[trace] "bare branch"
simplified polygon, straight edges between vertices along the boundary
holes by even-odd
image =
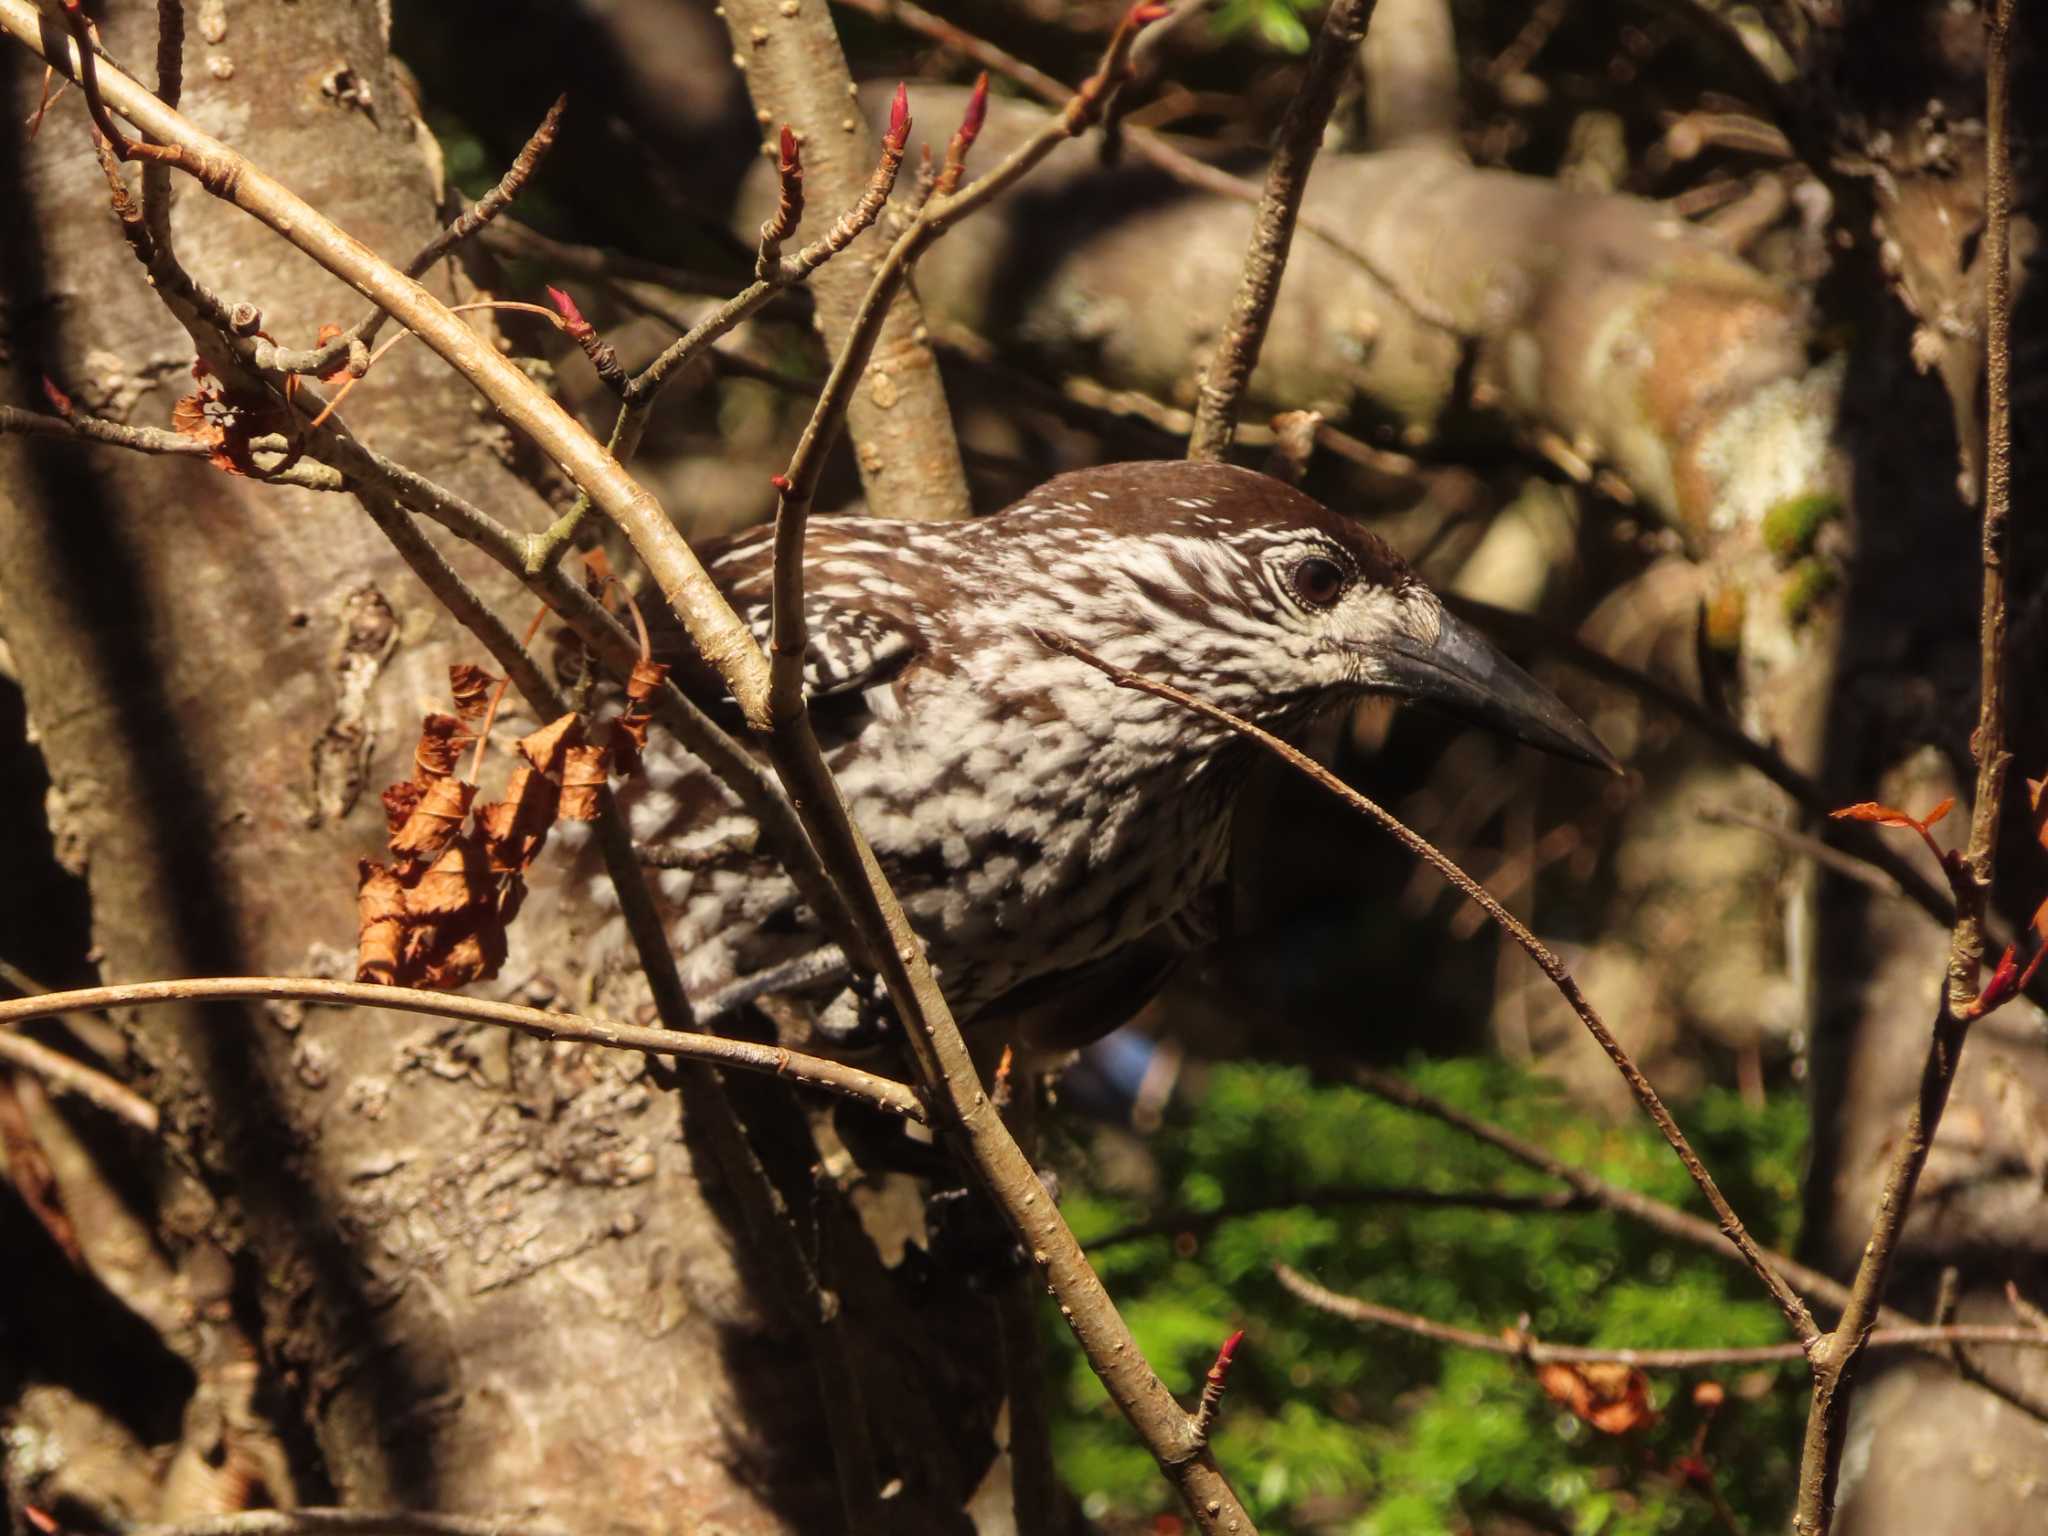
[[[160,1120],[155,1106],[104,1072],[5,1027],[0,1027],[0,1064],[33,1073],[53,1090],[74,1094],[151,1135],[156,1132]]]
[[[94,76],[104,104],[179,153],[176,164],[214,195],[244,210],[406,325],[489,399],[513,426],[528,435],[627,533],[706,660],[719,671],[751,720],[765,720],[768,664],[745,626],[717,590],[654,496],[641,486],[534,380],[415,283],[337,227],[330,219],[219,140],[207,135],[118,70],[101,65]],[[76,43],[47,52],[39,7],[31,0],[0,0],[0,28],[76,80],[84,67]]]
[[[1310,54],[1306,76],[1287,107],[1276,136],[1276,150],[1255,217],[1232,312],[1200,384],[1196,419],[1187,455],[1191,460],[1214,461],[1225,458],[1234,436],[1237,412],[1255,367],[1277,297],[1308,177],[1335,103],[1338,88],[1364,37],[1377,0],[1332,0]]]
[[[804,645],[802,556],[805,524],[823,454],[835,436],[892,297],[924,249],[956,221],[988,203],[1064,141],[1087,128],[1124,72],[1137,30],[1166,13],[1164,8],[1141,3],[1126,13],[1097,67],[1067,107],[989,173],[949,196],[934,196],[893,245],[871,284],[782,483],[776,528],[773,597],[774,673],[769,706],[771,755],[828,868],[840,873],[857,923],[873,954],[935,1106],[1053,1292],[1093,1368],[1204,1531],[1250,1533],[1254,1526],[1185,1413],[1156,1375],[988,1096],[916,936],[826,766],[803,702],[799,661]]]
[[[469,996],[371,984],[293,977],[235,977],[151,982],[71,990],[0,1001],[0,1029],[67,1011],[196,1002],[263,999],[374,1007],[502,1026],[542,1039],[572,1041],[652,1055],[666,1055],[771,1075],[853,1099],[921,1124],[928,1118],[917,1092],[908,1085],[829,1060],[744,1041],[632,1025]]]
[[[1777,1363],[1804,1363],[1807,1358],[1803,1345],[1790,1341],[1775,1345],[1656,1349],[1580,1347],[1545,1343],[1517,1330],[1504,1336],[1465,1329],[1326,1289],[1284,1264],[1274,1265],[1275,1275],[1288,1290],[1317,1309],[1363,1324],[1385,1326],[1458,1347],[1520,1359],[1532,1364],[1618,1364],[1643,1369],[1684,1370]],[[2048,1349],[2048,1335],[2030,1328],[1987,1325],[1892,1327],[1872,1332],[1868,1347],[1884,1349],[1923,1349],[1968,1343]]]
[[[525,1516],[503,1515],[469,1516],[416,1511],[325,1508],[301,1508],[292,1510],[254,1510],[182,1523],[127,1526],[123,1536],[568,1536],[563,1526]]]
[[[1991,987],[1978,991],[2002,799],[2009,762],[2003,719],[2006,635],[2005,563],[2010,500],[2010,219],[2013,199],[2008,84],[2013,0],[1995,0],[1990,8],[1986,63],[1986,225],[1985,230],[1987,403],[1985,496],[1981,531],[1980,714],[1972,742],[1977,771],[1970,837],[1957,867],[1950,870],[1957,908],[1946,978],[1914,1104],[1900,1133],[1843,1316],[1815,1353],[1813,1395],[1804,1437],[1794,1529],[1801,1536],[1824,1536],[1831,1526],[1857,1355],[1867,1348],[1921,1173],[1932,1147],[1973,1019],[1994,1005]],[[2013,954],[2009,948],[1993,985],[2014,986]]]
[[[1174,702],[1252,740],[1383,827],[1409,851],[1426,860],[1503,928],[1544,972],[1619,1071],[1640,1106],[1658,1128],[1719,1218],[1721,1230],[1764,1284],[1802,1344],[1810,1345],[1822,1337],[1804,1301],[1791,1289],[1745,1227],[1657,1093],[1587,999],[1561,960],[1466,872],[1401,821],[1287,743],[1256,726],[1179,689],[1107,663],[1070,640],[1041,630],[1033,632],[1042,645],[1095,667],[1116,684]]]
[[[1349,1073],[1350,1079],[1378,1097],[1446,1123],[1531,1168],[1566,1183],[1579,1199],[1633,1219],[1664,1235],[1741,1263],[1741,1255],[1729,1246],[1720,1227],[1647,1195],[1609,1183],[1585,1169],[1556,1157],[1542,1147],[1430,1095],[1401,1077],[1367,1068],[1356,1068]],[[1771,1249],[1760,1250],[1775,1268],[1807,1294],[1838,1310],[1847,1305],[1848,1288],[1827,1274]],[[1914,1322],[1907,1315],[1886,1308],[1885,1321],[1902,1326]]]
[[[837,4],[901,25],[957,51],[982,66],[1016,82],[1054,108],[1066,107],[1074,95],[1064,85],[1026,62],[908,0],[832,0]],[[1125,124],[1122,133],[1138,156],[1183,184],[1230,200],[1257,205],[1263,194],[1259,184],[1202,161],[1150,129]],[[1412,292],[1342,230],[1309,215],[1297,218],[1297,228],[1365,270],[1396,304],[1425,324],[1446,330],[1457,330],[1454,317],[1423,294]]]

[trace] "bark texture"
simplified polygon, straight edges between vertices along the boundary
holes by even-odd
[[[379,1013],[270,1006],[151,1013],[131,1025],[176,1155],[195,1171],[158,1191],[161,1232],[183,1273],[212,1277],[191,1304],[257,1322],[263,1387],[283,1411],[301,1491],[365,1506],[540,1511],[580,1530],[816,1530],[834,1507],[809,1363],[761,1307],[712,1192],[699,1187],[674,1095],[656,1089],[640,1060]],[[334,973],[352,968],[355,860],[381,847],[381,786],[405,775],[419,714],[444,696],[447,663],[482,657],[414,581],[351,499],[261,487],[199,466],[11,438],[0,442],[0,616],[52,774],[51,816],[68,859],[89,879],[101,971],[108,980],[229,972]],[[375,7],[307,0],[303,4],[203,8],[188,37],[186,110],[321,205],[364,242],[402,261],[436,226],[435,156],[392,71]],[[98,415],[161,426],[190,382],[191,345],[150,293],[114,229],[75,95],[55,108],[33,145],[6,128],[9,402],[38,409],[44,374]],[[415,347],[399,346],[349,398],[348,421],[369,442],[528,527],[545,511],[498,459],[509,445],[467,389]],[[353,321],[361,301],[187,184],[172,211],[181,255],[205,282],[262,307],[272,336],[304,346],[322,321]],[[522,935],[500,986],[530,998],[604,998],[570,927]],[[143,1520],[205,1511],[162,1486],[115,1495],[110,1515]],[[149,58],[151,8],[122,7],[105,24],[115,58]],[[9,52],[4,119],[18,126],[35,105],[40,71]]]
[[[805,170],[806,216],[800,240],[815,238],[856,202],[875,165],[877,137],[868,130],[825,0],[733,0],[721,7],[769,149],[780,124],[790,124],[800,139]],[[848,412],[847,425],[869,506],[878,515],[926,520],[963,517],[972,510],[950,415],[915,293],[906,289],[895,298]],[[843,345],[860,302],[895,232],[886,219],[826,266],[814,280],[819,327],[832,353]]]

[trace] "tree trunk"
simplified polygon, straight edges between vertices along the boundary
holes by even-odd
[[[835,1506],[814,1378],[800,1341],[766,1317],[712,1190],[700,1187],[673,1095],[656,1089],[643,1059],[390,1014],[270,1005],[147,1011],[125,1022],[163,1115],[174,1173],[156,1190],[156,1240],[172,1250],[185,1292],[223,1338],[244,1318],[261,1334],[261,1374],[294,1452],[289,1480],[306,1500],[473,1511],[541,1510],[573,1529],[777,1531],[823,1529]],[[446,665],[483,656],[418,585],[351,498],[263,486],[198,464],[10,436],[0,442],[0,615],[50,770],[55,833],[90,882],[95,951],[105,980],[238,973],[345,974],[353,969],[355,860],[382,850],[381,787],[406,776],[422,710],[446,707]],[[186,42],[184,107],[378,250],[403,261],[437,226],[437,156],[391,67],[377,7],[307,0],[291,6],[202,8]],[[192,350],[117,236],[76,91],[54,105],[32,144],[18,130],[37,102],[40,68],[13,49],[5,61],[4,288],[9,297],[9,402],[41,411],[46,376],[91,413],[161,427],[191,383]],[[505,466],[509,436],[423,348],[400,344],[345,402],[350,425],[368,442],[529,528],[547,511]],[[280,344],[310,346],[319,324],[355,320],[363,302],[186,181],[172,215],[180,253],[201,280],[259,307]],[[498,991],[583,1005],[593,988],[571,927],[519,935]],[[104,24],[113,58],[150,58],[152,8],[122,6]],[[203,1512],[166,1483],[105,1513],[142,1521]],[[532,606],[485,581],[516,623]],[[445,292],[462,280],[444,266],[426,280]]]

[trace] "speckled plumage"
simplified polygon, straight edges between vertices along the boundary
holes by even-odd
[[[971,1020],[1052,979],[1096,967],[1192,918],[1224,869],[1232,807],[1250,760],[1244,742],[1169,702],[1116,687],[1091,667],[1039,645],[1033,629],[1057,630],[1110,661],[1176,684],[1285,734],[1380,682],[1374,642],[1396,634],[1429,645],[1445,620],[1438,600],[1379,539],[1279,481],[1229,466],[1165,462],[1109,466],[1057,478],[1005,512],[964,524],[917,524],[821,516],[808,529],[806,594],[811,637],[806,669],[818,734],[858,821],[899,892],[957,1014]],[[657,876],[693,998],[733,1000],[752,976],[836,989],[846,977],[786,878],[764,855],[728,851],[697,870],[666,869]],[[671,849],[723,850],[750,826],[692,759],[657,740],[629,817],[637,840]],[[758,529],[703,550],[709,572],[765,642],[770,598],[770,530]],[[1332,579],[1308,560],[1336,566],[1342,593],[1318,607],[1299,590]]]

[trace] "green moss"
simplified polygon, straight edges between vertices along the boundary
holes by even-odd
[[[1818,604],[1839,585],[1840,575],[1836,568],[1825,560],[1810,557],[1799,562],[1790,573],[1783,594],[1784,611],[1788,620],[1796,626],[1808,621]]]
[[[1762,519],[1761,532],[1765,546],[1781,564],[1789,564],[1810,552],[1822,526],[1843,512],[1840,497],[1830,493],[1816,492],[1788,498],[1769,508]]]

